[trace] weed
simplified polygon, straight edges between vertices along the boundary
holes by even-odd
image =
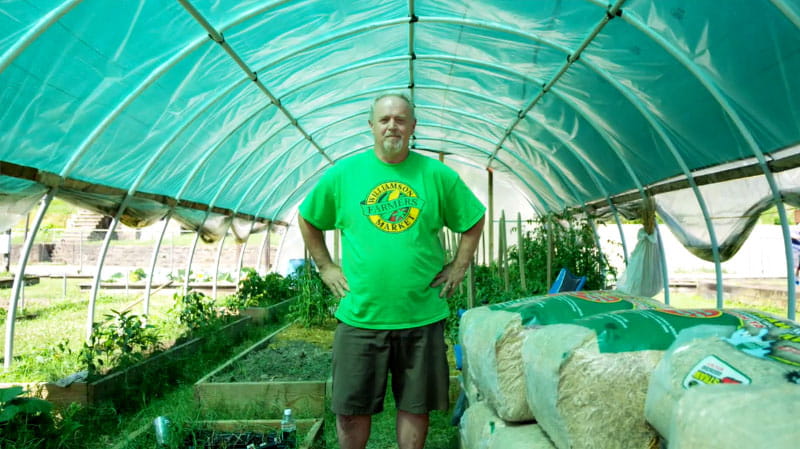
[[[328,288],[324,285],[318,272],[309,265],[303,265],[297,270],[293,276],[298,284],[299,294],[294,302],[289,309],[289,318],[297,321],[302,325],[307,327],[312,326],[322,326],[332,318],[337,301]]]

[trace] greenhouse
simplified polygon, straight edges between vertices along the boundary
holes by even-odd
[[[12,0],[0,4],[0,148],[0,232],[7,234],[11,285],[4,291],[4,369],[12,369],[26,273],[52,203],[61,202],[105,217],[107,226],[98,244],[81,246],[93,256],[80,262],[88,287],[83,294],[84,333],[91,338],[114,239],[124,229],[158,229],[142,254],[143,304],[145,314],[158,286],[152,284],[170,241],[163,236],[171,225],[190,233],[185,250],[169,260],[186,274],[178,283],[187,294],[195,256],[207,248],[215,300],[220,272],[232,273],[236,284],[249,264],[256,278],[297,263],[305,254],[298,232],[298,207],[328,170],[344,159],[374,148],[369,122],[372,102],[381,95],[402,94],[412,101],[417,122],[409,147],[411,151],[440,161],[457,172],[487,209],[487,219],[475,265],[509,269],[519,298],[537,293],[524,285],[523,230],[540,237],[539,256],[548,269],[539,283],[550,286],[563,262],[552,258],[553,230],[584,226],[591,245],[601,246],[600,227],[615,231],[623,266],[615,272],[602,263],[590,290],[618,291],[649,297],[658,294],[667,307],[676,288],[664,242],[667,237],[710,266],[715,310],[727,311],[731,281],[723,265],[737,254],[767,213],[773,214],[777,249],[768,257],[779,262],[780,318],[800,337],[795,319],[798,257],[792,246],[792,231],[800,219],[800,67],[800,0],[471,0],[365,1],[307,0],[178,1]],[[557,448],[584,447],[579,435],[557,436],[542,427]],[[470,287],[468,308],[489,303]],[[325,237],[338,258],[340,233],[328,232]],[[25,225],[25,234],[11,251],[12,229]],[[457,237],[451,233],[442,236],[445,248],[455,249]],[[649,239],[622,231],[635,224],[634,233],[644,224]],[[461,441],[484,440],[462,429]],[[562,426],[542,410],[545,425]],[[473,407],[471,420],[484,423]]]

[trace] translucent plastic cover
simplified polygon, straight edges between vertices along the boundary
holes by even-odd
[[[796,0],[663,1],[635,0],[610,4],[599,0],[423,0],[409,1],[253,0],[222,2],[209,0],[112,2],[104,0],[58,1],[9,0],[0,5],[0,174],[41,184],[40,176],[22,176],[32,171],[103,188],[101,194],[61,189],[56,195],[106,213],[117,210],[126,195],[131,196],[122,221],[139,227],[172,211],[177,220],[203,229],[217,221],[203,219],[206,211],[239,219],[289,222],[297,206],[324,171],[340,159],[371,148],[372,138],[367,123],[370,101],[383,92],[401,92],[414,99],[418,121],[412,147],[435,157],[440,153],[477,168],[478,174],[490,169],[530,215],[582,206],[709,167],[772,153],[800,142],[800,3]],[[725,258],[746,230],[737,219],[725,224],[714,218]],[[678,218],[677,203],[696,216],[694,190],[660,202],[661,210]],[[702,249],[708,239],[689,222],[675,218],[670,225],[684,229],[685,243]],[[20,211],[33,205],[19,183],[1,182],[4,203],[18,197]],[[799,186],[795,178],[781,179],[781,190],[794,192]],[[764,195],[775,194],[763,179],[753,181]],[[488,182],[470,184],[485,199]],[[235,228],[239,237],[250,232],[247,225]],[[222,231],[218,227],[203,234],[209,237]],[[712,199],[714,210],[727,210]]]

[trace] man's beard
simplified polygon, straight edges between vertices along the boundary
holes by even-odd
[[[383,145],[382,145],[384,152],[388,155],[393,155],[402,152],[403,148],[403,142],[401,138],[388,138],[383,141]]]

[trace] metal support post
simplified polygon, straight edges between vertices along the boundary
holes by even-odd
[[[32,232],[30,232],[24,242],[21,252],[16,274],[13,281],[11,294],[8,307],[6,319],[6,326],[4,364],[4,370],[9,371],[13,357],[13,345],[17,306],[17,302],[24,282],[24,276],[25,270],[33,242],[46,211],[50,204],[57,190],[55,187],[50,189],[44,197],[40,207],[34,220]]]

